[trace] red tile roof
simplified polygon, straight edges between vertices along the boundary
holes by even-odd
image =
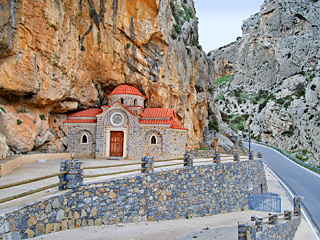
[[[140,115],[141,117],[146,118],[169,118],[173,116],[174,114],[174,113],[173,109],[165,108],[146,108]]]
[[[94,109],[89,109],[85,110],[70,114],[69,116],[68,114],[68,118],[71,117],[97,117],[95,116],[103,112],[104,111],[100,108],[92,108]]]
[[[173,109],[165,108],[146,108],[140,115],[139,124],[164,125],[170,125],[170,128],[174,129],[189,130],[181,126],[181,125],[175,116]],[[97,123],[96,115],[103,113],[103,109],[99,109],[95,108],[96,109],[91,109],[85,110],[71,114],[68,117],[63,123]],[[118,103],[128,111],[132,114],[137,116],[138,114],[128,109],[134,107],[142,107],[140,106],[133,106],[129,107],[125,106],[119,102],[115,102],[112,106],[102,106],[109,108]],[[87,118],[94,118],[92,119],[85,119]],[[80,119],[73,119],[78,118]]]
[[[172,126],[171,124],[170,128],[175,129],[188,130],[188,129],[181,126],[178,120],[174,117],[173,117],[171,121],[172,122]]]
[[[98,121],[95,119],[67,119],[62,123],[66,124],[64,123],[95,123]]]
[[[140,91],[136,88],[130,85],[124,84],[122,85],[120,85],[113,90],[110,94],[106,95],[106,97],[113,95],[135,95],[140,96],[146,98],[144,95],[142,95]]]
[[[165,108],[147,108],[140,114],[141,118],[138,124],[156,124],[163,125],[161,124],[170,125],[170,128],[175,129],[188,130],[188,129],[181,126],[179,122],[175,116],[174,111],[173,109]]]

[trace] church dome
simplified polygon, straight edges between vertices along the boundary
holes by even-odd
[[[106,96],[106,97],[114,95],[133,95],[140,96],[146,98],[144,95],[142,95],[140,91],[136,88],[130,85],[124,84],[122,85],[120,85],[114,89],[111,93]]]

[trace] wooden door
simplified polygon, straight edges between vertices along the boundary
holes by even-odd
[[[111,131],[110,144],[110,156],[114,156],[121,157],[123,156],[123,146],[124,132],[120,131]]]

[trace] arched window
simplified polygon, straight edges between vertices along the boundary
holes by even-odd
[[[121,104],[124,104],[124,99],[122,97],[120,100]]]
[[[82,145],[83,144],[87,144],[88,142],[88,138],[86,134],[83,134],[81,140]]]
[[[156,145],[154,144],[157,144],[157,141],[156,136],[152,135],[154,136],[151,137],[150,144]]]
[[[138,105],[137,104],[137,99],[135,99],[134,102],[134,106]]]

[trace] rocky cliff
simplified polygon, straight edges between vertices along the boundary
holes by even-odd
[[[320,164],[314,159],[319,159],[320,139],[320,15],[320,2],[316,0],[265,0],[261,8],[260,12],[245,20],[242,27],[243,34],[235,42],[216,50],[212,51],[207,55],[213,60],[216,87],[214,101],[209,110],[212,109],[210,118],[215,117],[222,122],[226,123],[241,136],[248,137],[248,128],[250,127],[252,136],[259,140],[273,144],[295,154],[303,160],[309,160],[309,163]]]
[[[207,59],[198,42],[198,31],[193,0],[115,0],[111,1],[101,0],[79,0],[67,1],[45,0],[41,1],[25,0],[0,0],[0,155],[0,159],[15,153],[24,153],[32,151],[60,152],[65,150],[67,144],[63,124],[66,114],[75,111],[105,104],[105,95],[109,93],[118,85],[124,83],[132,84],[148,97],[146,107],[169,107],[175,110],[179,121],[188,129],[188,148],[198,148],[201,141],[207,115],[207,92],[209,75]]]

